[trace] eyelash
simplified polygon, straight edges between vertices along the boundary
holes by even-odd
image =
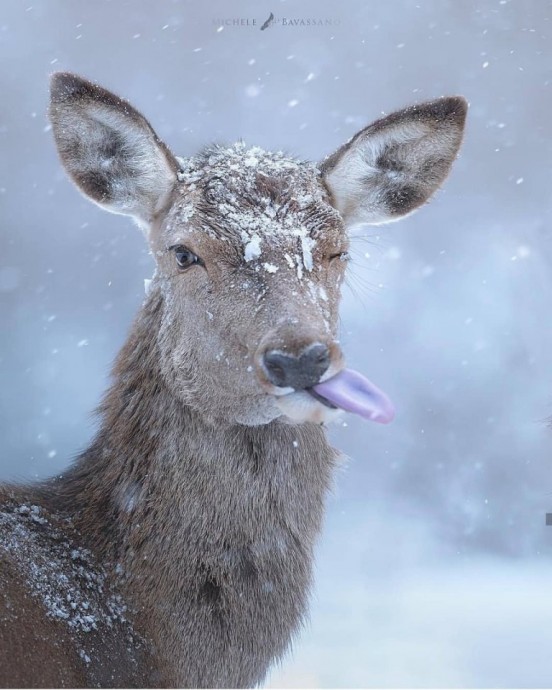
[[[345,252],[340,252],[329,256],[329,261],[334,261],[332,260],[338,259],[345,262],[349,260],[350,256],[348,252],[344,251]]]

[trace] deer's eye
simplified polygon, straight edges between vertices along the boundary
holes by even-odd
[[[348,261],[350,257],[348,251],[344,251],[342,252],[335,253],[329,256],[329,261],[339,260],[344,262]]]
[[[179,268],[183,270],[187,269],[196,264],[202,265],[202,260],[196,255],[186,247],[181,245],[178,245],[170,248],[174,251],[176,259]]]

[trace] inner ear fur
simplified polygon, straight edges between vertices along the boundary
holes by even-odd
[[[451,96],[412,106],[391,114],[376,121],[360,131],[345,144],[323,161],[320,167],[325,183],[331,194],[334,204],[348,224],[390,222],[412,212],[429,199],[447,177],[462,140],[468,104],[463,97]]]

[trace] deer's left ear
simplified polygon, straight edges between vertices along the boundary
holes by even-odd
[[[347,226],[365,223],[378,224],[396,220],[413,211],[429,199],[445,179],[456,156],[462,139],[467,109],[465,98],[454,96],[416,105],[394,113],[375,122],[359,132],[343,146],[323,161],[320,167],[325,182],[332,196],[334,205],[342,215]]]

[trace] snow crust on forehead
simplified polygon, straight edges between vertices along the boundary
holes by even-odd
[[[257,146],[247,147],[245,143],[239,142],[228,147],[216,146],[207,149],[197,156],[185,160],[179,159],[181,167],[178,177],[190,192],[201,191],[201,201],[186,203],[180,207],[176,222],[190,222],[194,216],[195,224],[221,238],[240,242],[245,262],[258,262],[258,266],[271,274],[280,269],[274,262],[274,249],[279,250],[279,264],[296,269],[299,278],[314,268],[313,253],[323,228],[339,221],[339,214],[330,204],[327,194],[320,180],[320,172],[314,164],[293,159],[280,152],[269,152]],[[270,247],[270,256],[262,254]]]

